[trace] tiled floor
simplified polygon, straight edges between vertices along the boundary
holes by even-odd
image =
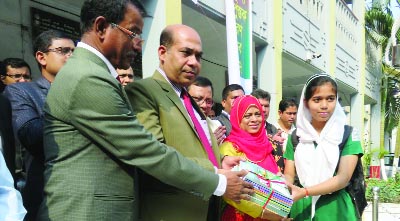
[[[400,204],[384,203],[379,203],[378,212],[378,221],[400,221]],[[372,221],[372,204],[370,201],[369,203],[365,210],[363,214],[363,221]]]

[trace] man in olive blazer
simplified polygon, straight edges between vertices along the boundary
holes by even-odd
[[[134,178],[135,167],[138,167],[147,173],[170,185],[175,186],[205,199],[209,198],[216,191],[219,181],[219,176],[213,172],[207,171],[184,157],[173,149],[157,141],[150,133],[146,132],[133,113],[122,86],[116,79],[116,68],[128,68],[135,53],[141,49],[141,41],[138,35],[133,35],[131,30],[141,33],[143,26],[143,8],[137,0],[122,1],[110,0],[86,0],[83,4],[81,13],[83,36],[73,54],[57,75],[49,91],[44,110],[45,114],[44,135],[45,169],[45,198],[41,205],[37,220],[121,220],[126,221],[137,220]],[[229,179],[225,194],[234,195],[235,199],[239,198],[241,193],[248,193],[240,190],[243,183],[239,177],[244,173],[234,173],[236,179]],[[233,188],[230,184],[237,183],[237,188]],[[118,13],[124,12],[123,17]]]
[[[186,70],[192,69],[196,76],[200,70],[200,65],[198,61],[189,62],[191,56],[195,56],[201,52],[200,38],[195,30],[183,25],[173,25],[165,28],[161,37],[168,35],[174,40],[159,47],[160,66],[154,73],[152,77],[132,83],[125,88],[133,109],[136,113],[139,121],[161,142],[173,147],[185,156],[211,171],[216,170],[210,161],[192,121],[179,95],[195,78],[187,77],[183,73],[171,71],[178,66]],[[143,220],[150,221],[163,220],[184,221],[203,221],[207,220],[208,202],[175,188],[162,183],[155,178],[142,174],[141,179],[141,200],[140,211]],[[212,146],[214,154],[219,161],[220,155],[216,139],[209,126],[209,122],[205,122],[206,118],[194,100],[190,98],[194,108],[203,122],[207,125],[208,133]],[[178,47],[190,51],[187,56],[180,56]],[[161,43],[170,40],[160,39]],[[211,211],[218,208],[210,208]],[[174,61],[170,60],[174,56]],[[213,217],[214,221],[218,217]]]

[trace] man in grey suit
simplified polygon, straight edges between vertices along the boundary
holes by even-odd
[[[140,36],[143,26],[144,8],[138,0],[86,0],[83,4],[81,11],[82,38],[72,56],[58,74],[48,94],[45,107],[44,143],[45,159],[45,198],[41,205],[37,220],[137,220],[137,199],[135,193],[134,176],[136,167],[170,185],[175,186],[207,200],[213,194],[221,195],[224,191],[226,197],[238,200],[251,192],[240,177],[245,175],[246,171],[234,172],[227,172],[224,177],[203,169],[192,161],[187,159],[173,149],[157,141],[150,133],[146,132],[134,115],[122,86],[117,80],[116,68],[128,69],[130,62],[141,48],[142,40]],[[225,177],[227,184],[223,192],[218,192],[220,183],[224,188]]]
[[[4,93],[10,100],[13,111],[13,124],[14,130],[20,143],[27,151],[25,158],[26,171],[27,171],[26,185],[22,191],[24,205],[28,212],[24,220],[35,220],[36,214],[43,197],[43,191],[44,183],[43,179],[44,165],[43,142],[43,125],[44,115],[43,110],[45,99],[51,84],[54,80],[57,73],[71,55],[75,47],[73,41],[69,38],[64,33],[52,30],[48,30],[38,35],[34,41],[33,51],[41,72],[41,77],[32,82],[21,83],[17,83],[7,86]]]

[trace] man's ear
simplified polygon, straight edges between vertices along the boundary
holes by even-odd
[[[228,101],[224,100],[221,100],[221,104],[225,110],[226,102]]]
[[[102,39],[104,39],[106,31],[109,25],[109,24],[103,16],[100,16],[96,18],[93,24],[95,33]]]
[[[165,59],[165,54],[167,53],[167,49],[166,46],[162,45],[161,44],[158,48],[158,54],[160,62],[163,63]]]
[[[45,66],[47,65],[47,61],[46,58],[45,53],[41,52],[42,51],[38,51],[35,53],[35,57],[37,61],[41,66]]]

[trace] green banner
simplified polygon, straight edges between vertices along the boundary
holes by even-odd
[[[240,73],[241,78],[246,79],[251,79],[251,55],[252,51],[251,44],[252,40],[251,19],[252,14],[250,10],[251,0],[235,0],[234,3],[236,23],[237,36],[239,57]]]

